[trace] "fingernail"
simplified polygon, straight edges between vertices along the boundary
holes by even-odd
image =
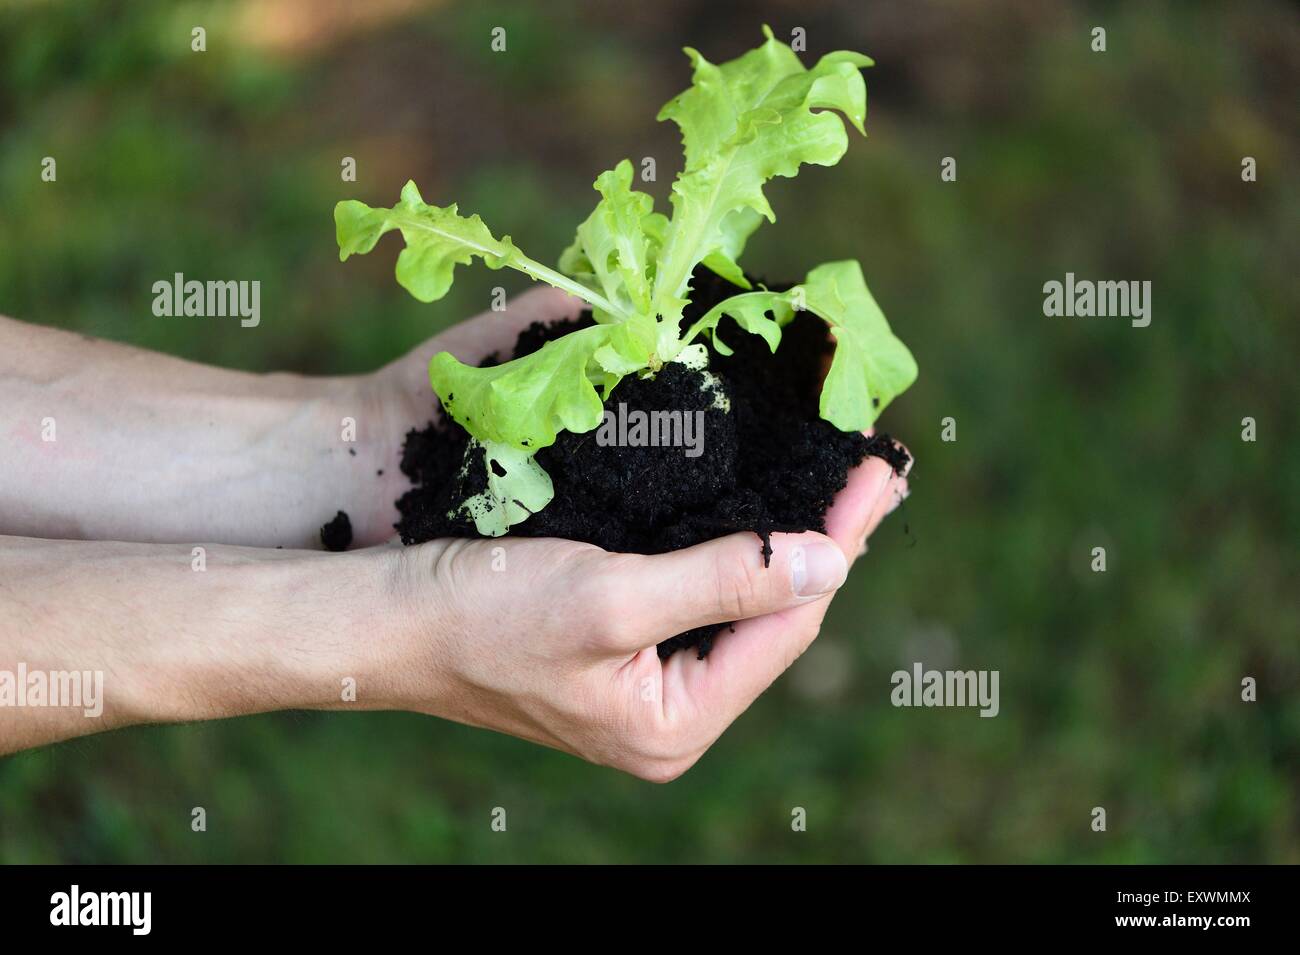
[[[822,595],[837,589],[845,580],[847,573],[847,563],[839,547],[831,543],[819,543],[797,546],[790,552],[790,562],[793,590],[796,595],[805,597]]]

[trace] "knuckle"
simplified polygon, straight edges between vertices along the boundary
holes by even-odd
[[[720,615],[728,619],[741,619],[748,615],[753,607],[758,604],[762,595],[762,585],[754,568],[748,564],[737,566],[734,561],[720,555],[716,564],[717,594],[717,609]]]

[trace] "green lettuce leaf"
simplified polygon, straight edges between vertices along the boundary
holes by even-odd
[[[559,430],[583,433],[600,425],[604,405],[587,372],[597,351],[610,342],[610,326],[594,325],[551,341],[534,353],[489,368],[464,365],[447,352],[436,353],[430,364],[430,381],[445,410],[473,436],[486,443],[508,444],[531,452],[554,443]]]
[[[368,254],[384,234],[395,229],[401,232],[406,245],[397,259],[396,278],[420,302],[433,302],[443,297],[452,284],[455,267],[481,257],[490,268],[512,267],[575,295],[608,314],[621,317],[622,311],[596,290],[532,260],[515,247],[508,235],[497,240],[477,214],[467,218],[459,215],[456,204],[440,207],[425,204],[413,180],[406,182],[399,201],[393,208],[372,208],[357,200],[344,200],[335,206],[336,235],[342,262],[354,254]]]
[[[870,426],[891,400],[911,385],[917,376],[917,364],[907,347],[893,334],[884,315],[868,289],[858,262],[849,260],[824,264],[811,271],[803,283],[784,292],[756,291],[735,295],[714,306],[692,325],[683,339],[687,343],[706,331],[712,334],[713,349],[726,356],[733,352],[716,334],[716,326],[724,315],[732,317],[743,330],[763,337],[773,353],[781,340],[781,329],[792,320],[796,311],[805,309],[827,322],[837,344],[821,393],[820,416],[842,430],[862,430]]]
[[[762,215],[749,207],[734,211],[722,220],[720,247],[703,259],[703,264],[721,277],[744,289],[752,288],[739,263],[739,259],[750,236],[764,220]]]
[[[659,258],[653,294],[654,310],[671,323],[680,318],[693,268],[701,262],[733,281],[740,272],[736,259],[748,237],[762,220],[775,218],[761,187],[774,176],[793,177],[801,164],[834,165],[847,149],[847,134],[837,110],[861,133],[867,100],[860,69],[872,64],[868,57],[844,51],[826,55],[811,70],[804,67],[795,53],[764,27],[767,41],[759,48],[717,67],[693,49],[686,50],[694,65],[693,86],[664,107],[659,118],[674,120],[682,131],[687,164],[672,187],[673,213]]]
[[[836,342],[833,359],[822,388],[819,415],[843,431],[862,430],[871,426],[887,405],[914,382],[918,373],[917,364],[907,347],[893,334],[883,313],[867,287],[859,263],[851,260],[824,264],[810,271],[802,288],[804,307],[828,323]]]
[[[561,270],[601,289],[607,299],[620,306],[620,315],[596,314],[597,321],[613,321],[625,316],[637,316],[650,321],[651,288],[650,274],[659,243],[651,238],[659,225],[653,211],[653,197],[632,189],[633,167],[625,158],[616,167],[601,174],[593,184],[603,197],[588,218],[578,229],[575,241],[560,257]]]
[[[684,339],[688,343],[705,330],[711,332],[713,348],[724,356],[732,354],[732,350],[716,335],[716,326],[723,316],[731,316],[745,331],[762,336],[775,354],[781,338],[781,327],[790,321],[801,293],[797,287],[786,292],[756,291],[735,295],[714,306],[692,325]]]
[[[533,453],[505,445],[471,439],[466,456],[468,462],[478,447],[483,447],[488,486],[481,492],[465,499],[458,509],[472,519],[479,533],[488,537],[498,537],[506,534],[511,526],[523,521],[549,504],[554,495],[553,483],[543,468],[534,460]]]

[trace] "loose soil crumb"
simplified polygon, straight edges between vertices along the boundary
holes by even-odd
[[[566,538],[595,544],[610,551],[655,554],[682,548],[738,531],[755,531],[767,561],[771,532],[825,531],[825,514],[851,469],[869,455],[881,457],[899,473],[909,464],[909,454],[887,436],[842,432],[818,416],[819,385],[831,347],[824,322],[802,313],[786,328],[775,356],[760,337],[745,332],[726,317],[717,332],[735,354],[724,357],[711,352],[709,369],[730,399],[730,413],[718,407],[702,373],[671,362],[652,379],[625,378],[612,392],[608,406],[613,411],[623,402],[628,410],[698,412],[703,414],[703,453],[691,459],[682,447],[623,447],[599,445],[595,433],[561,433],[554,444],[535,456],[552,478],[556,497],[546,508],[510,530],[516,536]],[[449,516],[462,501],[487,487],[486,469],[480,447],[461,476],[468,434],[437,409],[437,422],[408,433],[400,466],[415,486],[396,503],[401,516],[396,526],[406,545],[438,538],[479,536],[467,516]],[[684,327],[738,288],[702,268],[693,277],[693,300],[684,313]],[[589,312],[578,319],[546,326],[535,323],[519,335],[512,357],[524,356],[568,332],[593,324]],[[680,633],[658,645],[663,658],[679,649],[694,648],[702,659],[725,624]]]
[[[349,517],[346,512],[339,510],[334,518],[321,527],[320,533],[322,545],[329,551],[344,551],[352,542],[353,532]]]

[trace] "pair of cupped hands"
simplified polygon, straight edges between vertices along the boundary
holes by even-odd
[[[405,659],[428,659],[429,669],[398,678],[393,689],[404,707],[508,733],[655,781],[671,781],[692,766],[726,729],[815,640],[832,598],[876,527],[907,495],[907,479],[873,456],[851,471],[826,518],[827,533],[773,534],[770,563],[765,566],[758,536],[741,532],[672,553],[650,556],[608,553],[592,545],[556,539],[438,540],[403,550],[404,575],[410,575],[415,611],[427,624],[411,631],[419,645],[405,648]],[[505,312],[480,315],[452,328],[373,376],[374,394],[393,424],[426,421],[429,415],[428,358],[442,349],[471,364],[493,353],[508,354],[519,331],[531,323],[576,317],[581,303],[550,288],[537,288],[511,301]],[[655,645],[691,628],[737,621],[733,631],[722,632],[706,659],[689,650],[660,661]]]

